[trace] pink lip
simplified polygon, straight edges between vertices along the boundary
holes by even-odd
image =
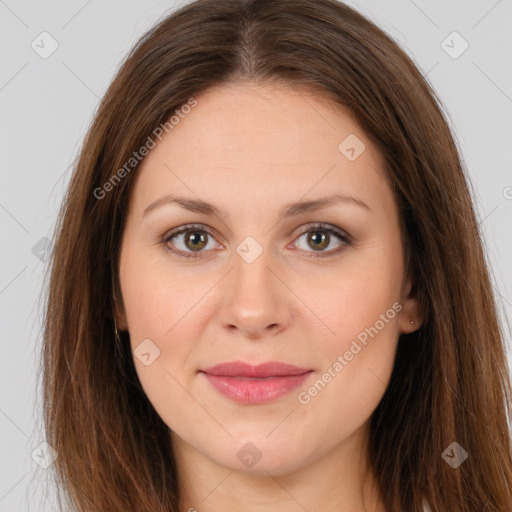
[[[260,403],[270,401],[291,391],[300,385],[308,376],[312,370],[295,366],[280,362],[268,362],[255,366],[239,361],[227,363],[222,363],[201,371],[216,390],[225,396],[235,401],[248,404]]]

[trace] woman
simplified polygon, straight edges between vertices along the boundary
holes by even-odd
[[[406,54],[382,31],[351,8],[334,0],[228,1],[197,0],[169,16],[143,37],[128,57],[104,97],[83,146],[58,220],[49,286],[44,347],[44,397],[47,440],[60,454],[54,463],[68,509],[87,511],[333,510],[340,511],[504,511],[512,508],[512,464],[509,423],[510,383],[495,302],[462,161],[435,94]]]

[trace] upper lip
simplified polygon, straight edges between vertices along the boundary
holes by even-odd
[[[289,364],[283,362],[275,361],[266,362],[255,366],[242,361],[233,361],[218,364],[200,371],[211,375],[222,376],[243,376],[247,377],[260,378],[278,376],[288,376],[301,375],[312,370],[307,368],[302,368]]]

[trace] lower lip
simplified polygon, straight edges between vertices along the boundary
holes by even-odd
[[[311,372],[308,372],[303,374],[290,376],[280,376],[264,378],[230,377],[232,376],[217,376],[203,373],[216,390],[228,398],[237,402],[248,404],[254,404],[267,402],[284,395],[290,392],[301,385]]]

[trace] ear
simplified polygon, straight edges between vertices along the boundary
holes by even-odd
[[[424,314],[419,304],[416,291],[412,277],[410,276],[405,280],[403,288],[400,302],[402,305],[402,309],[400,313],[399,328],[401,333],[410,333],[416,331],[422,325],[424,318]]]
[[[118,331],[128,331],[128,324],[125,310],[123,302],[121,297],[114,296],[114,316]]]

